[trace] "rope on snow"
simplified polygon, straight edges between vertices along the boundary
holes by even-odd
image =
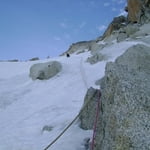
[[[79,117],[83,111],[90,101],[91,100],[87,101],[79,113],[69,124],[54,140],[43,149],[43,150],[47,150],[55,143],[56,143],[57,140],[66,132]],[[99,91],[98,103],[97,104],[96,116],[94,124],[93,133],[91,148],[91,150],[94,150],[95,140],[96,135],[96,131],[98,120],[100,108],[100,102],[101,92]],[[88,85],[87,83],[84,69],[82,65],[82,59],[81,57],[80,66],[80,72],[84,83],[87,89],[88,89]]]

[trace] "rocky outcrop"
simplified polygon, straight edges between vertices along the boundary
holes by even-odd
[[[84,99],[84,104],[83,106],[84,110],[81,110],[82,112],[80,116],[81,123],[80,126],[82,129],[87,130],[93,129],[94,118],[96,110],[97,102],[99,95],[99,90],[97,89],[95,89],[91,87],[92,88],[89,88],[86,95]],[[86,104],[86,108],[85,106]]]
[[[81,42],[74,43],[70,46],[68,50],[63,54],[62,54],[63,56],[66,52],[67,53],[71,54],[76,52],[80,53],[85,51],[86,50],[92,49],[91,48],[91,46],[94,41],[79,41]]]
[[[149,29],[150,25],[150,24],[145,24],[140,27],[138,27],[135,25],[130,28],[129,29],[127,32],[128,33],[134,33],[129,35],[131,36],[128,36],[133,39],[138,39],[139,37],[139,39],[144,41],[150,37],[148,36],[150,33],[150,27]],[[146,43],[150,44],[149,43],[148,40]],[[133,30],[129,30],[132,28],[133,28]]]
[[[128,21],[134,23],[142,23],[142,24],[148,21],[150,21],[150,0],[128,0],[127,3],[126,11],[128,12]]]
[[[135,24],[128,24],[125,29],[125,32],[128,37],[130,37],[135,33],[140,30],[140,29],[139,25]]]
[[[113,63],[108,63],[106,67],[105,77],[101,80],[101,89],[102,95],[101,102],[101,110],[98,125],[96,140],[95,150],[150,150],[150,118],[149,120],[150,112],[150,52],[150,48],[143,45],[137,45],[130,48],[121,56]]]
[[[96,53],[94,54],[90,57],[87,58],[87,62],[89,62],[91,64],[95,64],[100,61],[103,61],[107,59],[107,56],[104,55],[100,53]]]
[[[32,79],[33,80],[39,79],[40,80],[46,80],[54,76],[60,72],[62,68],[61,64],[59,62],[55,61],[50,61],[52,62],[43,63],[33,64],[35,65],[31,66],[30,71],[30,75],[29,75]]]
[[[150,21],[150,0],[127,0],[127,7],[125,7],[125,11],[129,12],[128,13],[127,17],[123,16],[115,17],[106,30],[103,35],[101,39],[100,37],[100,40],[108,40],[108,37],[110,41],[111,40],[117,39],[118,42],[125,40],[128,37],[134,33],[139,30],[139,26],[144,25],[142,24],[149,23]]]
[[[140,16],[142,12],[142,8],[143,10],[142,5],[142,4],[141,0],[128,0],[127,6],[128,4],[127,8],[128,12],[128,20],[131,22],[135,23],[139,22]]]
[[[83,41],[75,43],[72,44],[66,52],[61,55],[64,55],[68,53],[69,54],[75,53],[78,54],[82,53],[86,51],[92,51],[90,52],[95,51],[101,49],[105,46],[98,44],[97,45],[97,40],[93,40],[89,41]]]
[[[34,57],[34,58],[29,59],[29,61],[36,61],[40,59],[38,57]]]
[[[8,62],[18,62],[20,60],[16,59],[12,59],[14,60],[8,60]]]
[[[113,32],[114,31],[121,29],[119,28],[126,26],[124,25],[126,22],[126,17],[122,16],[118,16],[120,17],[115,17],[106,30],[103,35],[103,39],[109,37]]]

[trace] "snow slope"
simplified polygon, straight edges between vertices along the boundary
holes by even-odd
[[[65,56],[32,62],[0,62],[0,132],[0,150],[43,150],[74,118],[79,112],[82,106],[87,89],[91,86],[98,88],[100,88],[95,86],[95,81],[103,77],[104,76],[105,66],[108,61],[113,61],[120,55],[128,48],[137,43],[135,42],[124,41],[126,42],[115,43],[111,46],[105,48],[100,52],[108,56],[109,59],[98,63],[94,65],[90,65],[84,61],[90,56],[90,52],[86,52],[82,54],[77,55],[73,54],[70,58],[66,58]],[[79,123],[77,120],[70,129],[49,149],[54,150],[84,150],[84,139],[88,137],[92,137],[92,131],[85,131],[79,128]],[[33,82],[29,77],[29,70],[31,65],[35,63],[51,61],[51,60],[55,60],[61,62],[63,68],[61,72],[56,76],[48,80],[44,81],[37,80]],[[46,126],[50,127],[51,131],[44,130]]]

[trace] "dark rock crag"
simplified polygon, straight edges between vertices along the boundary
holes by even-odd
[[[122,16],[116,17],[115,17],[106,30],[103,35],[102,38],[103,39],[110,37],[113,33],[114,32],[116,32],[120,34],[122,33],[126,33],[126,26],[127,28],[131,27],[130,31],[131,30],[135,28],[133,27],[137,28],[138,27],[133,24],[138,24],[139,27],[144,24],[150,22],[150,1],[148,0],[127,0],[127,7],[125,7],[125,11],[127,11],[127,17]],[[130,26],[133,25],[135,26]],[[127,35],[126,37],[128,37]]]

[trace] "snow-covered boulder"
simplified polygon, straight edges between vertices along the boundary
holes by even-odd
[[[29,76],[34,80],[38,79],[41,80],[45,80],[50,78],[54,76],[61,71],[62,67],[62,66],[59,62],[55,61],[51,61],[51,62],[44,63],[40,63],[32,65],[30,69],[30,74]]]

